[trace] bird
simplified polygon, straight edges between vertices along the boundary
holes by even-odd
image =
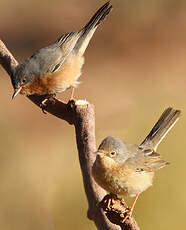
[[[94,33],[99,25],[105,18],[110,12],[112,8],[109,0],[96,12],[90,20],[80,31],[76,32],[65,33],[61,36],[52,44],[44,48],[40,49],[16,67],[12,75],[11,79],[14,90],[13,94],[12,99],[16,97],[19,93],[23,95],[27,96],[35,94],[40,95],[47,95],[54,96],[58,93],[61,93],[70,88],[72,88],[71,100],[73,98],[74,90],[79,84],[78,80],[81,74],[81,70],[84,63],[84,53]]]
[[[128,214],[125,219],[132,215],[133,210],[137,200],[140,194],[152,185],[154,174],[155,171],[168,165],[169,163],[161,158],[160,154],[155,151],[162,140],[170,130],[180,117],[182,111],[168,107],[162,114],[159,119],[150,132],[144,140],[138,147],[138,145],[125,142],[118,138],[111,136],[106,137],[101,143],[98,148],[96,152],[96,159],[93,165],[92,170],[92,174],[96,182],[100,186],[109,193],[117,196],[130,197],[135,197],[132,206],[128,210]]]

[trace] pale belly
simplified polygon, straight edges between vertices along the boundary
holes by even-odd
[[[77,87],[78,83],[78,78],[80,77],[81,73],[81,69],[84,63],[84,59],[83,57],[70,55],[67,60],[66,60],[58,71],[52,74],[43,75],[43,76],[39,78],[35,77],[34,81],[22,87],[21,94],[31,95],[32,94],[40,94],[38,95],[51,94],[60,93],[66,90],[71,87]]]
[[[153,172],[136,172],[130,169],[124,168],[118,170],[118,168],[109,167],[108,163],[106,167],[101,167],[100,163],[96,161],[93,167],[93,175],[97,183],[104,189],[110,193],[111,193],[122,196],[128,196],[133,197],[142,192],[152,185],[152,182],[154,174]],[[98,163],[97,165],[95,164]]]

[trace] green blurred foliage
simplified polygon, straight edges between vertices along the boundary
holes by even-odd
[[[171,106],[181,109],[183,114],[180,120],[167,136],[160,146],[158,151],[171,165],[157,172],[153,187],[142,194],[136,206],[134,215],[142,229],[180,229],[185,227],[184,217],[186,210],[186,202],[185,165],[186,157],[184,147],[186,120],[185,116],[186,80],[186,2],[182,0],[150,0],[132,1],[112,0],[114,9],[109,17],[99,28],[95,34],[86,52],[86,61],[81,79],[82,83],[75,93],[76,98],[86,99],[96,105],[96,135],[98,144],[106,135],[113,135],[121,138],[126,141],[139,144],[143,139],[166,107]],[[45,115],[37,108],[22,96],[18,96],[15,101],[11,101],[12,89],[9,78],[3,69],[0,69],[1,81],[0,87],[1,91],[0,142],[1,147],[0,156],[0,178],[1,182],[0,191],[0,229],[8,230],[43,229],[77,229],[95,229],[94,224],[86,218],[87,206],[78,160],[73,127],[49,114]],[[52,43],[61,33],[80,29],[95,11],[105,1],[75,0],[34,1],[20,0],[1,0],[0,19],[1,37],[15,56],[20,61],[30,55],[37,49]],[[61,99],[67,101],[69,97],[69,92],[59,95]],[[129,203],[132,199],[127,199]]]

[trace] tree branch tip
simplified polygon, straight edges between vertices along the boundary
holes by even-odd
[[[83,107],[88,105],[89,103],[89,102],[85,100],[79,99],[80,100],[76,100],[75,103],[76,106],[83,106]]]

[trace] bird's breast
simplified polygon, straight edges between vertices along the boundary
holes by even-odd
[[[35,77],[33,81],[33,82],[27,84],[27,85],[23,86],[20,93],[26,95],[39,94],[37,95],[51,94],[60,93],[71,87],[71,86],[76,87],[78,83],[78,81],[77,81],[81,74],[81,69],[84,62],[84,57],[80,56],[69,55],[69,56],[65,62],[64,62],[59,70],[53,73],[49,74],[44,74],[39,77]]]
[[[98,157],[95,162],[93,166],[93,175],[97,183],[103,188],[110,193],[123,196],[130,196],[132,197],[142,192],[152,185],[152,181],[154,173],[152,172],[145,173],[147,172],[140,173],[130,168],[129,168],[124,164],[120,165],[110,158],[106,157],[100,158]]]

